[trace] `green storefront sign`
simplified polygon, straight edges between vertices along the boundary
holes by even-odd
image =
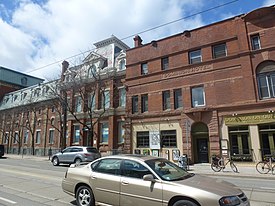
[[[240,115],[229,117],[225,117],[224,120],[226,125],[245,125],[256,124],[273,123],[275,122],[275,114],[273,113],[265,113],[261,114],[257,114],[245,115]]]

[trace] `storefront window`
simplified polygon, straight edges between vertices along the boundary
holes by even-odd
[[[238,127],[230,127],[228,128],[229,132],[230,152],[231,155],[234,160],[245,161],[252,161],[252,157],[250,143],[249,133],[248,126],[240,126]]]

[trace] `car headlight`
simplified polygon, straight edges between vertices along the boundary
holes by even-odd
[[[236,196],[227,196],[229,197],[224,197],[219,200],[220,205],[223,206],[236,206],[240,204],[241,204],[241,203],[240,199]]]

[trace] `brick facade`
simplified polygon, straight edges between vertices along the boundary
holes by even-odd
[[[257,79],[257,68],[262,62],[270,61],[271,72],[275,71],[275,39],[271,37],[275,35],[275,28],[274,7],[258,9],[252,12],[219,22],[152,42],[148,44],[142,45],[141,38],[135,37],[136,47],[127,51],[127,61],[126,82],[128,89],[127,97],[128,107],[131,107],[132,97],[138,95],[138,113],[131,113],[127,116],[132,120],[131,126],[133,138],[139,131],[148,131],[151,140],[151,131],[157,131],[161,134],[161,130],[175,130],[181,134],[177,137],[177,145],[168,147],[164,146],[159,148],[159,152],[164,156],[169,150],[171,160],[173,150],[179,150],[181,154],[188,154],[192,162],[209,162],[211,155],[221,153],[220,139],[228,140],[226,147],[233,156],[233,147],[239,147],[239,156],[235,154],[236,158],[242,158],[247,156],[260,158],[259,152],[263,147],[264,141],[258,138],[258,147],[253,147],[253,134],[249,133],[251,123],[245,122],[239,124],[236,120],[234,127],[247,125],[247,139],[241,143],[242,136],[238,139],[236,144],[234,134],[224,133],[222,128],[230,126],[225,124],[224,118],[232,116],[233,114],[244,115],[264,114],[274,107],[274,98],[260,98],[259,93],[259,87]],[[192,102],[192,90],[198,87],[203,90],[204,104],[196,106],[197,102]],[[174,100],[174,89],[181,89],[183,106],[175,109]],[[169,91],[170,109],[163,110],[163,91]],[[141,113],[141,98],[144,94],[148,95],[148,111]],[[133,139],[130,148],[143,150],[147,149],[152,150],[148,145],[144,147],[137,144],[138,139]],[[193,51],[199,51],[200,61],[195,63],[190,62],[197,59],[191,59]],[[169,58],[169,69],[162,69],[162,58]],[[254,49],[252,43],[255,34],[255,41],[260,40],[260,48]],[[149,72],[142,76],[141,64],[146,64]],[[270,149],[274,151],[274,142],[269,137]],[[240,147],[250,150],[246,152],[241,151]],[[191,129],[186,129],[187,121]],[[207,130],[202,129],[204,124]],[[256,122],[255,124],[261,124],[261,122]]]

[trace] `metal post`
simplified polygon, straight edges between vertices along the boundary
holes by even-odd
[[[188,139],[189,127],[188,120],[186,120],[186,137],[187,151],[187,170],[189,170],[189,139],[188,141],[189,137]]]

